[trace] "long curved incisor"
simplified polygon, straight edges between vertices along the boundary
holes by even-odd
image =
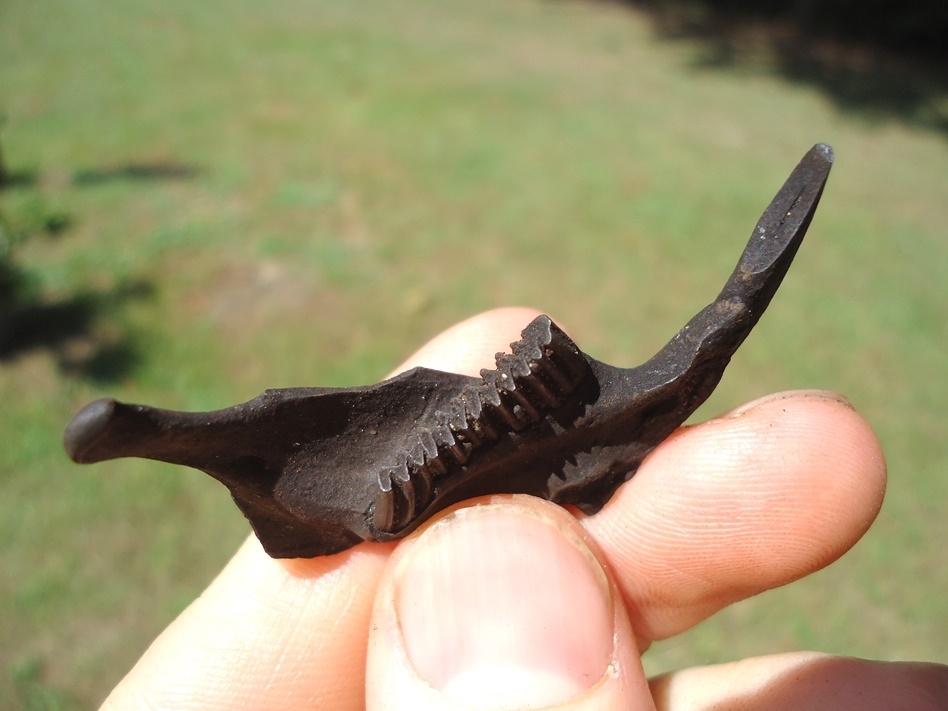
[[[817,144],[807,152],[780,189],[758,221],[735,269],[716,299],[693,318],[651,359],[637,370],[652,371],[655,386],[680,378],[700,380],[711,377],[715,386],[729,358],[747,337],[762,315],[782,281],[802,241],[818,205],[834,159],[833,150],[827,144]],[[702,367],[706,354],[714,352],[714,362],[709,366],[719,371],[716,378]]]

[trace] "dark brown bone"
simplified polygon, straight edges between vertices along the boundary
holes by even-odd
[[[583,353],[546,315],[528,324],[509,354],[497,354],[495,369],[481,371],[481,379],[418,367],[370,387],[271,389],[252,401],[210,413],[184,413],[102,399],[85,407],[66,428],[65,449],[76,462],[88,463],[132,455],[199,468],[225,484],[272,557],[310,557],[340,552],[363,540],[383,541],[401,538],[445,506],[482,494],[508,492],[529,493],[594,514],[634,474],[645,456],[670,434],[713,392],[728,362],[763,313],[784,276],[811,221],[834,159],[830,147],[820,144],[807,153],[761,217],[734,272],[715,301],[701,311],[653,358],[635,369],[614,368]]]

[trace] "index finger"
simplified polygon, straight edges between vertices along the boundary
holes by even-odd
[[[805,391],[772,395],[723,417],[679,430],[651,453],[632,480],[623,485],[602,511],[583,522],[600,544],[624,594],[638,638],[647,642],[681,633],[727,605],[810,574],[837,559],[861,537],[879,512],[885,490],[886,468],[882,450],[872,430],[844,398],[827,392]]]
[[[208,589],[162,633],[106,701],[104,708],[286,709],[303,708],[360,709],[364,707],[365,661],[370,615],[376,588],[393,545],[366,543],[339,554],[310,559],[276,560],[269,557],[252,535]],[[491,363],[495,352],[504,349],[539,312],[512,308],[489,312],[460,323],[432,340],[395,371],[418,366],[472,374]]]

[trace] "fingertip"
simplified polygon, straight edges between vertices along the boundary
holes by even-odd
[[[935,711],[948,705],[948,667],[936,664],[909,662],[880,662],[808,652],[799,652],[753,658],[730,663],[682,670],[653,679],[650,683],[658,711],[689,709],[696,711],[739,707],[748,711],[787,711],[798,709],[820,708],[824,711],[843,711],[857,708],[861,711],[879,711],[897,708],[906,711]]]
[[[379,589],[372,620],[367,670],[367,697],[370,709],[450,709],[549,708],[567,709],[648,708],[647,687],[630,625],[612,582],[597,560],[581,527],[564,510],[530,496],[491,497],[454,509],[405,541],[392,558]]]
[[[885,489],[886,469],[881,447],[869,424],[844,400],[826,393],[807,391],[771,396],[717,419],[680,430],[651,453],[632,480],[623,486],[600,513],[583,521],[602,548],[630,605],[636,630],[647,641],[663,638],[687,629],[728,604],[810,574],[837,559],[864,534],[880,509]]]
[[[820,502],[831,508],[839,508],[846,526],[841,526],[855,542],[871,525],[882,506],[887,482],[887,464],[880,441],[867,420],[859,414],[848,399],[836,392],[817,390],[785,391],[762,398],[728,414],[724,419],[750,418],[752,428],[772,430],[784,422],[795,423],[784,435],[781,450],[786,458],[787,469],[807,470],[812,477],[801,479],[798,492],[806,488],[816,517],[821,517]],[[820,471],[826,474],[817,480],[813,475]]]

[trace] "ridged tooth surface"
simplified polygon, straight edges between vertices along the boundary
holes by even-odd
[[[431,471],[432,475],[437,476],[441,476],[447,474],[447,468],[439,453],[439,454],[429,459],[426,464],[426,468]]]
[[[433,436],[429,430],[425,429],[420,431],[419,436],[419,442],[424,451],[426,463],[436,459],[438,455],[437,445]]]
[[[483,409],[483,403],[475,393],[471,392],[465,392],[459,397],[463,404],[465,415],[465,420],[469,424],[477,420],[481,417]]]
[[[431,494],[433,475],[446,473],[446,468],[439,458],[439,452],[434,438],[431,432],[426,429],[419,432],[415,443],[409,453],[408,460],[410,470],[415,480],[416,492],[416,508],[427,504]]]
[[[518,432],[522,430],[525,423],[518,418],[511,407],[500,394],[501,391],[505,393],[509,390],[508,386],[513,386],[513,380],[507,375],[494,370],[484,370],[480,371],[485,385],[483,395],[490,398],[489,403],[492,408],[502,419],[511,430]]]
[[[396,465],[383,468],[378,476],[379,492],[376,498],[373,520],[377,531],[396,532],[410,523],[419,507],[427,503],[430,492],[430,478],[425,474],[423,466],[417,472],[410,469],[410,462],[420,454],[423,461],[423,450],[419,442],[416,452],[398,452]]]
[[[413,435],[408,450],[399,453],[396,466],[384,468],[379,474],[379,488],[374,517],[376,530],[396,532],[412,522],[417,511],[425,507],[432,496],[434,476],[448,475],[450,464],[465,465],[486,440],[497,440],[503,432],[518,432],[542,419],[547,411],[561,406],[588,373],[588,364],[580,351],[562,331],[547,318],[534,320],[524,331],[521,340],[511,344],[512,353],[496,355],[496,369],[481,371],[482,382],[465,388],[441,410],[434,413],[432,424]]]
[[[583,360],[582,364],[571,358],[565,358],[562,362],[569,371],[571,376],[572,376],[570,382],[571,388],[575,388],[582,381],[586,373],[585,368],[587,364]]]
[[[455,442],[455,438],[448,423],[448,415],[440,411],[436,413],[436,427],[432,432],[434,439],[439,450],[452,446]]]
[[[407,455],[403,455],[400,457],[401,461],[396,466],[391,468],[392,477],[393,481],[404,483],[410,481],[410,474],[407,462]]]
[[[400,529],[409,523],[414,517],[415,507],[417,496],[415,488],[415,479],[408,475],[407,465],[403,464],[394,472],[394,481],[397,491],[402,496],[396,498],[396,514],[394,524]],[[402,466],[406,475],[402,478]]]
[[[510,391],[510,396],[513,397],[522,408],[524,413],[528,417],[534,422],[538,422],[542,417],[539,411],[529,400],[523,390],[524,389],[518,387]]]
[[[530,360],[537,361],[541,359],[543,355],[543,350],[540,344],[530,341],[521,340],[514,343],[511,348],[512,352],[516,355],[522,356]]]
[[[504,391],[512,391],[516,386],[516,381],[507,371],[499,371],[499,376],[496,381]]]
[[[498,354],[496,357],[497,369],[515,379],[530,375],[530,369],[526,359],[519,356],[508,354]]]
[[[528,363],[525,358],[502,354],[498,354],[497,359],[498,369],[494,371],[500,375],[493,376],[489,382],[495,383],[522,408],[525,415],[532,422],[537,422],[543,417],[540,411],[541,403],[535,403],[530,400],[533,391],[524,390],[524,382],[533,377]]]
[[[511,429],[516,432],[522,431],[526,424],[518,415],[515,410],[516,406],[512,407],[503,402],[496,408],[496,410]]]
[[[419,438],[413,444],[407,453],[406,457],[407,461],[407,466],[410,471],[416,471],[426,464],[426,459],[424,447]]]
[[[390,532],[394,530],[395,516],[395,494],[393,490],[389,470],[383,470],[379,475],[380,494],[376,497],[374,516],[374,524],[377,530]]]
[[[467,425],[464,409],[463,402],[455,401],[450,414],[451,418],[449,423],[451,428],[454,433],[458,433],[462,432],[466,429]]]
[[[501,399],[497,389],[487,382],[483,382],[475,386],[474,391],[481,403],[485,406],[491,406],[495,407],[501,405]],[[482,378],[486,379],[484,374],[492,371],[481,370]]]
[[[414,493],[415,505],[416,510],[422,508],[428,504],[430,500],[432,491],[432,473],[429,465],[427,464],[418,468],[414,473],[413,479],[415,489]]]
[[[386,468],[378,473],[378,482],[380,490],[384,493],[388,493],[391,492],[393,487],[391,478],[392,474],[391,469]]]
[[[485,412],[481,417],[474,422],[473,428],[482,439],[493,441],[497,440],[500,437],[499,433],[489,420],[488,414]]]
[[[559,365],[555,361],[551,350],[546,359],[537,363],[541,366],[541,371],[553,381],[558,387],[561,393],[566,394],[570,393],[574,386],[572,381],[571,372],[567,369]]]
[[[404,528],[408,525],[415,516],[415,484],[410,478],[402,487],[396,487],[394,492],[395,496],[395,515],[393,525],[393,530],[398,531]]]
[[[481,437],[474,427],[472,422],[462,433],[464,439],[466,440],[475,448],[481,445],[483,441]]]
[[[458,463],[462,465],[468,461],[469,457],[468,453],[464,446],[460,443],[457,443],[447,449]]]
[[[562,401],[543,381],[535,372],[529,379],[524,379],[526,384],[543,402],[547,406],[551,408],[558,407]]]

